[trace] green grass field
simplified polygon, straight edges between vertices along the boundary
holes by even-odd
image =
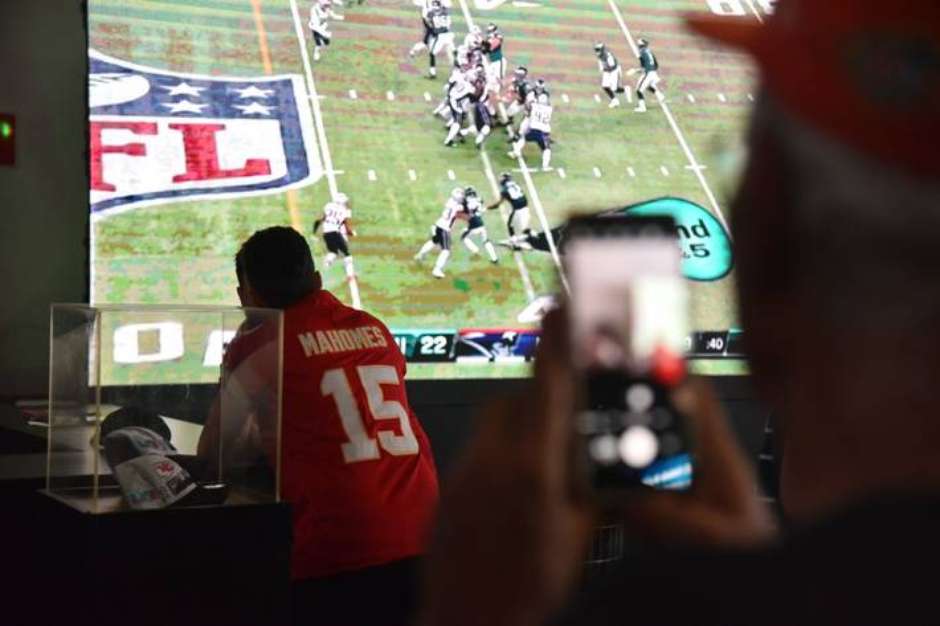
[[[335,40],[312,69],[322,126],[335,172],[299,190],[238,199],[185,201],[140,207],[93,222],[95,302],[237,304],[232,258],[240,243],[256,229],[275,224],[292,224],[306,234],[319,261],[325,252],[322,242],[309,231],[329,196],[328,176],[351,198],[357,236],[351,243],[363,306],[394,328],[521,327],[516,318],[528,302],[522,274],[529,274],[536,295],[558,290],[555,265],[549,254],[527,252],[516,262],[505,248],[498,267],[471,256],[457,242],[444,281],[431,278],[432,255],[419,266],[411,257],[425,240],[449,191],[457,184],[477,186],[488,202],[494,196],[488,174],[520,168],[507,154],[503,131],[497,128],[484,147],[490,168],[470,141],[455,148],[444,148],[442,124],[429,113],[439,100],[444,78],[426,79],[427,55],[409,59],[406,51],[422,35],[418,8],[405,1],[370,0],[337,9],[347,19],[330,23]],[[709,10],[705,0],[614,0],[632,37],[647,37],[661,64],[662,85],[676,128],[654,98],[647,114],[633,113],[631,104],[608,110],[591,46],[603,40],[627,68],[634,66],[629,42],[608,0],[505,2],[489,10],[481,0],[471,0],[465,7],[475,24],[498,23],[503,33],[510,68],[521,63],[548,82],[553,101],[554,172],[533,172],[532,180],[549,225],[558,225],[571,211],[603,209],[667,195],[683,197],[728,217],[727,200],[753,87],[752,70],[742,56],[718,50],[682,30],[680,12]],[[89,34],[92,48],[122,60],[164,70],[233,77],[259,77],[271,74],[306,74],[290,0],[89,0]],[[692,284],[693,328],[705,330],[734,327],[733,273],[718,282]],[[486,377],[524,374],[524,366],[413,366],[412,376]],[[350,295],[340,262],[323,273],[327,288],[349,302]],[[493,212],[486,221],[492,240],[507,237],[503,220]],[[457,1],[452,9],[458,42],[467,31],[465,13]],[[708,363],[701,368],[709,372],[740,372],[740,363]],[[312,52],[306,21],[309,3],[298,4],[305,47]],[[702,175],[715,203],[690,165],[689,153],[703,166]],[[538,148],[530,145],[523,154],[531,166],[539,160]],[[443,56],[438,62],[441,76],[448,72]]]

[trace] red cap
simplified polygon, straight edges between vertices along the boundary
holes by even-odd
[[[931,0],[779,0],[775,13],[763,26],[754,19],[697,15],[686,18],[689,27],[701,34],[752,53],[762,70],[765,88],[784,108],[816,127],[861,150],[919,175],[940,176],[940,1]]]

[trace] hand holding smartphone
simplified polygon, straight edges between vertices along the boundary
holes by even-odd
[[[685,380],[684,351],[687,333],[687,288],[681,273],[681,257],[672,218],[615,216],[574,218],[569,224],[566,248],[566,267],[571,286],[569,312],[572,355],[579,380],[581,401],[574,422],[579,441],[579,470],[599,498],[622,497],[623,493],[643,488],[686,489],[692,484],[690,445],[685,421],[670,401],[671,392]]]

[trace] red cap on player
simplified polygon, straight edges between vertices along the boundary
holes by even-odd
[[[922,176],[940,176],[940,50],[940,3],[936,0],[853,0],[849,1],[779,0],[775,14],[762,25],[756,19],[694,15],[687,18],[688,25],[698,33],[750,52],[761,67],[765,89],[785,108],[812,125],[861,150]]]

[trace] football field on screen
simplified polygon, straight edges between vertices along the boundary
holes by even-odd
[[[539,149],[530,143],[522,153],[530,173],[507,153],[506,132],[497,126],[480,151],[472,140],[445,148],[443,122],[430,114],[440,100],[450,63],[441,54],[437,80],[427,79],[427,54],[408,57],[408,50],[422,35],[419,8],[402,0],[351,0],[333,9],[346,19],[329,23],[334,40],[316,62],[307,22],[311,3],[280,0],[89,0],[90,48],[110,58],[162,72],[248,81],[275,76],[296,76],[307,100],[300,108],[311,175],[289,188],[190,199],[183,195],[141,202],[93,217],[93,300],[102,303],[237,304],[233,257],[239,246],[254,230],[273,225],[292,225],[309,239],[326,287],[348,303],[353,297],[341,263],[323,268],[324,244],[311,228],[334,190],[349,195],[357,236],[350,240],[361,305],[395,329],[524,328],[517,317],[534,298],[559,291],[556,260],[548,253],[500,248],[498,266],[470,253],[459,241],[461,222],[455,226],[454,248],[443,280],[430,276],[436,251],[419,263],[412,258],[427,237],[453,187],[473,185],[488,204],[495,197],[495,176],[509,170],[529,196],[534,229],[558,225],[573,211],[598,211],[664,196],[680,197],[702,206],[723,223],[730,219],[728,197],[741,156],[741,138],[756,88],[751,67],[743,56],[713,47],[683,30],[681,14],[687,11],[727,12],[739,3],[698,0],[455,0],[451,9],[457,43],[462,41],[470,22],[484,28],[490,21],[501,28],[508,67],[527,65],[530,78],[545,79],[554,105],[552,172],[533,171],[540,162]],[[634,113],[633,77],[626,77],[620,108],[608,108],[592,46],[603,41],[627,70],[637,65],[633,45],[639,36],[648,39],[660,65],[665,105],[648,94],[649,112]],[[735,327],[732,272],[718,281],[692,283],[692,329],[719,330]],[[522,374],[525,366],[451,365],[410,366],[412,376],[486,377]],[[491,241],[507,239],[504,216],[493,210],[485,216]],[[737,371],[740,365],[711,362],[704,366],[708,372]],[[267,102],[260,96],[243,100],[263,118]],[[168,108],[188,97],[167,93]]]

